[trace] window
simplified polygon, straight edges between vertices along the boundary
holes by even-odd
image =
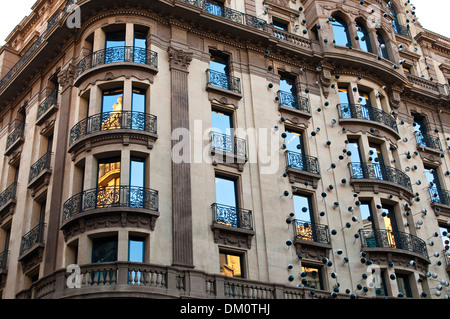
[[[115,89],[113,90],[106,90],[102,92],[102,110],[101,114],[102,126],[102,130],[116,129],[120,129],[122,126],[122,113],[123,93],[123,89]]]
[[[428,127],[425,117],[418,115],[414,115],[414,119],[413,128],[415,133],[416,131],[416,140],[418,144],[427,146],[426,145],[428,138],[428,131],[427,127]]]
[[[103,160],[98,162],[97,193],[97,208],[102,208],[117,205],[120,203],[120,192],[119,188],[120,182],[120,170],[121,166],[120,159],[112,159],[108,160]]]
[[[125,31],[121,31],[117,32],[112,32],[106,33],[106,37],[105,48],[106,49],[105,56],[105,64],[110,63],[120,62],[124,62],[125,56],[124,54],[112,54],[110,52],[118,51],[118,53],[124,52],[125,48]]]
[[[279,30],[288,31],[288,23],[276,18],[273,18],[273,26],[274,28]]]
[[[338,17],[334,17],[332,22],[332,26],[334,35],[334,40],[336,45],[351,47],[351,40],[347,24],[344,20]]]
[[[433,168],[429,166],[424,166],[425,170],[425,173],[428,185],[428,189],[431,197],[431,201],[441,203],[441,197],[442,191],[441,184],[439,178],[438,171],[437,173],[437,168]]]
[[[296,169],[303,170],[307,170],[310,168],[308,165],[304,145],[304,141],[302,133],[290,130],[285,130],[286,138],[285,140],[287,155],[288,166]]]
[[[361,203],[359,207],[360,212],[363,225],[363,228],[367,230],[371,230],[375,228],[374,224],[372,208],[371,207],[371,203],[368,201],[361,201]],[[372,247],[376,247],[375,241]],[[369,243],[366,245],[371,246]]]
[[[450,227],[446,226],[439,226],[439,232],[441,236],[442,241],[444,248],[444,255],[447,260],[447,265],[450,265]]]
[[[324,284],[323,279],[322,272],[321,268],[314,266],[309,266],[305,265],[304,267],[302,264],[302,277],[303,275],[305,280],[306,278],[306,284],[305,282],[304,287],[312,288],[315,289],[324,290]]]
[[[384,161],[383,156],[380,145],[372,142],[370,142],[369,145],[369,151],[371,155],[369,159],[372,165],[374,178],[382,180],[384,179],[385,170],[384,167]]]
[[[212,14],[219,16],[224,16],[224,3],[223,1],[215,0],[209,0],[204,2],[205,7],[205,11]]]
[[[222,111],[213,109],[211,113],[212,119],[212,132],[210,133],[211,145],[212,149],[228,153],[235,154],[235,148],[232,113]]]
[[[236,277],[245,278],[244,265],[244,254],[241,253],[222,251],[219,252],[220,264],[220,274],[230,277]]]
[[[316,229],[314,214],[313,212],[312,199],[310,195],[294,194],[293,199],[295,219],[295,236],[300,239],[305,240],[317,242],[323,238],[318,238],[320,234],[317,228]]]
[[[400,242],[396,243],[396,238],[398,235],[398,227],[394,208],[391,206],[383,204],[382,207],[382,212],[384,216],[383,218],[385,227],[387,240],[390,248],[402,248],[397,245],[401,243]],[[384,242],[383,245],[385,245]]]
[[[223,89],[229,90],[231,85],[230,80],[229,56],[220,52],[215,51],[211,51],[210,54],[211,54],[209,66],[209,84],[216,86]]]
[[[145,262],[145,238],[143,237],[131,236],[129,237],[128,254],[128,260],[132,262],[141,262],[141,263]]]
[[[145,207],[145,195],[146,191],[144,190],[145,184],[145,163],[144,159],[132,157],[130,163],[130,172],[129,203],[130,207],[136,207],[141,208]]]
[[[359,92],[360,92],[359,100],[361,108],[361,115],[363,119],[371,120],[370,119],[370,111],[371,105],[370,96],[368,92],[365,92],[360,90]]]
[[[281,105],[297,109],[299,109],[299,104],[297,91],[296,82],[294,77],[287,76],[285,75],[281,75],[279,84],[280,90],[279,92],[280,102]]]
[[[133,87],[132,91],[131,120],[131,129],[140,130],[147,130],[146,126],[148,125],[146,115],[146,90],[138,88]]]
[[[405,296],[411,298],[413,297],[412,294],[410,283],[408,276],[409,275],[404,274],[400,274],[396,273],[396,278],[399,292],[403,294],[403,296]]]
[[[372,49],[370,41],[369,34],[366,28],[361,24],[357,24],[356,27],[357,31],[357,35],[359,39],[359,45],[361,50],[372,53],[373,52]]]
[[[394,32],[398,34],[399,33],[401,32],[401,25],[398,19],[397,13],[395,9],[392,7],[390,7],[389,12],[393,17],[392,23],[394,30]]]
[[[389,56],[386,43],[382,35],[378,32],[376,33],[379,47],[379,54],[386,59],[389,60]]]
[[[91,262],[93,263],[110,262],[117,261],[117,253],[118,245],[117,236],[112,236],[110,237],[94,238],[92,242],[92,258]]]
[[[217,205],[218,204],[229,206],[235,208],[239,207],[237,188],[237,180],[232,178],[224,177],[220,176],[216,176],[215,179],[216,201]]]
[[[378,297],[383,297],[388,296],[387,292],[387,288],[385,280],[386,275],[385,270],[376,271],[376,269],[372,276],[373,280],[372,284],[375,289],[375,295]]]
[[[361,153],[359,143],[360,142],[356,139],[349,139],[348,142],[347,147],[347,151],[351,153],[350,157],[351,163],[351,174],[353,178],[365,178],[363,164],[361,158]]]

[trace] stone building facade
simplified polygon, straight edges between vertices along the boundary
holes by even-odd
[[[11,32],[0,52],[0,148],[4,152],[0,167],[0,295],[7,299],[130,297],[159,298],[272,298],[276,299],[353,298],[445,298],[449,297],[450,163],[450,39],[421,27],[411,1],[263,0],[142,0],[38,0],[27,17]]]

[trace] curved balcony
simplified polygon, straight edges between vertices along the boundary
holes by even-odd
[[[351,130],[369,132],[373,134],[377,133],[375,129],[381,130],[392,138],[393,142],[398,140],[401,138],[395,118],[388,113],[382,110],[368,106],[359,104],[337,104],[337,106],[339,117],[339,124],[344,125]],[[385,135],[379,133],[377,135]]]
[[[66,238],[75,234],[100,227],[146,227],[153,230],[155,225],[156,220],[159,216],[159,206],[158,191],[147,188],[135,186],[122,185],[115,187],[96,188],[84,191],[75,195],[66,201],[63,206],[61,230],[62,229]],[[83,230],[79,227],[83,224]]]
[[[389,254],[395,253],[399,254],[408,255],[410,259],[415,257],[426,263],[430,263],[427,249],[425,241],[416,236],[402,232],[396,232],[388,230],[372,230],[360,229],[359,232],[361,242],[361,246],[365,251]]]
[[[353,162],[348,164],[350,175],[350,183],[354,188],[355,192],[366,191],[371,191],[375,193],[383,192],[396,195],[401,199],[405,197],[411,199],[414,195],[410,178],[403,172],[395,168],[379,164],[380,163],[369,163]]]
[[[251,249],[251,240],[255,233],[253,229],[253,222],[252,211],[250,210],[215,203],[211,205],[213,216],[213,220],[212,229],[214,233],[214,239],[216,243],[232,245],[240,247],[243,245]]]
[[[96,146],[114,143],[121,143],[125,144],[132,143],[146,145],[149,149],[153,148],[153,144],[157,139],[157,117],[153,115],[141,112],[129,111],[115,111],[111,112],[105,112],[91,116],[79,122],[70,130],[69,147],[68,152],[75,156],[84,150],[88,150]]]
[[[76,65],[75,72],[75,76],[76,82],[79,82],[80,78],[85,75],[88,71],[102,69],[103,67],[114,66],[118,64],[126,64],[129,66],[134,67],[138,66],[147,68],[150,72],[155,73],[157,72],[158,64],[158,56],[156,52],[142,48],[131,46],[119,46],[96,51],[85,57]]]
[[[313,188],[317,188],[318,182],[321,178],[318,160],[316,157],[305,155],[306,154],[290,151],[285,151],[286,163],[286,172],[289,178],[289,181],[293,183],[298,182],[302,183],[307,182],[312,184]]]

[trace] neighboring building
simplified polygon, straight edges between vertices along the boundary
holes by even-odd
[[[30,13],[10,34],[0,52],[0,148],[5,153],[0,164],[0,297],[5,298],[96,298],[100,297],[195,298],[278,298],[301,299],[326,298],[449,298],[450,164],[450,39],[421,27],[408,0],[383,1],[281,0],[158,0],[146,1],[124,0],[38,0]]]

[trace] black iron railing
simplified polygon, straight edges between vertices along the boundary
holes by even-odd
[[[450,191],[439,188],[438,188],[435,183],[433,186],[429,186],[429,191],[431,199],[431,201],[437,203],[450,206]]]
[[[180,1],[197,7],[208,13],[221,17],[230,21],[251,27],[263,31],[268,32],[268,25],[266,21],[262,19],[222,6],[203,0],[178,0]]]
[[[30,231],[23,236],[21,242],[20,251],[20,255],[22,255],[29,250],[36,244],[43,243],[44,223],[42,222],[35,227]]]
[[[6,149],[8,149],[19,139],[24,137],[24,128],[25,124],[22,120],[22,123],[21,121],[14,130],[8,135],[6,145]]]
[[[44,170],[49,169],[50,169],[50,165],[52,152],[51,153],[50,151],[46,153],[37,161],[30,167],[29,179],[29,183],[32,181],[41,174]]]
[[[317,174],[320,174],[318,159],[315,157],[291,151],[286,151],[285,153],[287,165],[288,167]]]
[[[384,124],[392,128],[398,133],[398,127],[395,118],[388,113],[382,110],[365,105],[359,104],[337,104],[339,118],[344,119],[351,119],[349,118],[358,119],[363,119],[373,121]]]
[[[3,191],[0,195],[0,210],[8,201],[16,199],[17,182],[14,182]]]
[[[405,26],[397,23],[396,25],[395,23],[394,29],[395,33],[411,39],[412,37],[410,30]]]
[[[85,57],[77,64],[76,69],[75,78],[89,69],[100,65],[121,62],[131,62],[148,65],[157,68],[158,64],[157,53],[153,51],[142,48],[131,46],[119,46],[96,51]]]
[[[159,202],[158,191],[152,189],[136,186],[120,185],[122,186],[110,187],[100,187],[84,191],[75,195],[66,201],[63,206],[63,211],[62,222],[80,213],[96,209],[116,207],[141,208],[156,211],[159,209]]]
[[[293,221],[294,229],[294,238],[309,241],[326,244],[330,244],[330,235],[328,226],[320,224],[312,223],[309,221],[305,221],[296,219]]]
[[[360,229],[359,232],[361,243],[362,248],[381,248],[400,249],[420,254],[423,257],[428,259],[428,252],[426,246],[426,242],[418,237],[407,233],[401,232],[396,232],[388,230],[368,230]]]
[[[416,135],[416,143],[420,145],[429,148],[442,151],[442,145],[440,140],[439,137],[421,133],[420,135]]]
[[[233,154],[245,158],[247,154],[246,149],[246,140],[244,139],[214,131],[211,131],[209,134],[211,146],[211,150],[215,150],[220,151],[226,153]]]
[[[308,98],[295,95],[292,93],[279,90],[277,93],[278,101],[279,105],[288,107],[305,112],[310,113],[310,109],[309,100]]]
[[[219,72],[208,69],[207,71],[206,69],[207,80],[207,84],[213,86],[220,88],[238,93],[241,93],[241,86],[240,79],[236,77],[231,76],[224,73]]]
[[[69,147],[71,146],[78,140],[93,133],[107,130],[126,129],[138,130],[145,131],[150,133],[157,134],[157,117],[153,115],[141,112],[131,111],[114,111],[110,112],[106,112],[94,115],[84,119],[71,128],[70,133]]]
[[[215,203],[210,207],[212,207],[213,217],[213,223],[242,229],[253,230],[253,224],[252,211],[250,210],[235,207],[231,206]]]
[[[58,91],[56,88],[38,107],[37,118],[38,120],[52,105],[56,105],[57,101],[57,97]]]
[[[348,164],[351,179],[371,179],[382,180],[398,184],[404,187],[413,192],[410,178],[403,172],[395,168],[386,166],[382,164],[376,163],[369,163],[353,162]]]

